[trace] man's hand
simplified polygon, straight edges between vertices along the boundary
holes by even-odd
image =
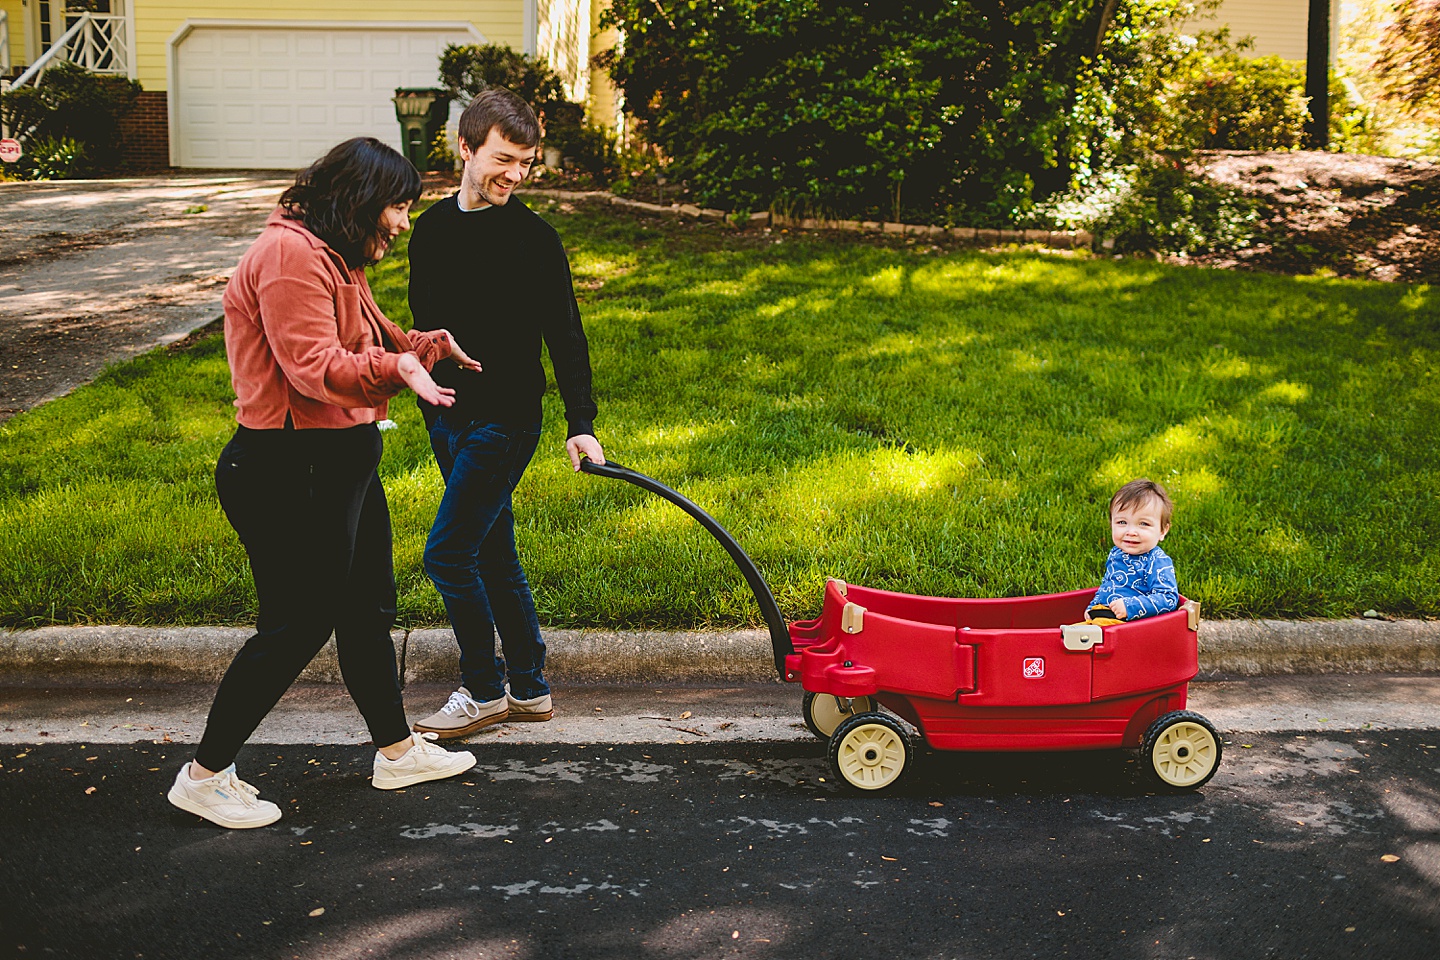
[[[580,468],[582,457],[587,457],[598,464],[603,465],[605,461],[603,450],[597,439],[591,435],[581,434],[569,438],[566,443],[566,448],[574,470],[578,472]]]
[[[399,355],[398,372],[405,384],[411,388],[422,401],[435,406],[448,407],[454,404],[455,390],[437,385],[414,353],[406,353]]]
[[[1116,598],[1110,601],[1109,605],[1114,614],[1117,619],[1124,620],[1128,619],[1123,599]]]

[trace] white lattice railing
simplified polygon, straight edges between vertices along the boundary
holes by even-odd
[[[94,14],[88,12],[80,15],[64,34],[14,81],[13,86],[20,86],[27,83],[38,84],[46,69],[59,62],[70,62],[96,73],[128,75],[130,60],[126,15],[120,14]]]

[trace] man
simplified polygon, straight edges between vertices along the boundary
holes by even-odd
[[[460,191],[430,207],[415,223],[411,240],[409,299],[417,330],[448,329],[484,370],[477,374],[445,360],[432,371],[435,382],[455,390],[454,406],[443,409],[420,403],[446,489],[423,554],[425,569],[443,598],[459,647],[462,685],[439,711],[414,725],[414,731],[455,739],[504,720],[545,721],[554,716],[551,695],[543,674],[545,651],[530,589],[515,548],[511,494],[535,452],[541,425],[541,398],[547,384],[540,357],[542,340],[549,353],[568,421],[567,452],[576,471],[583,456],[603,464],[603,450],[593,434],[594,405],[587,340],[581,324],[565,251],[555,230],[512,195],[534,164],[541,136],[532,108],[508,90],[491,87],[473,99],[459,121],[459,149],[464,165]],[[494,652],[497,629],[504,658]]]

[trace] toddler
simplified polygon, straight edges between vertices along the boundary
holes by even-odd
[[[1180,602],[1174,564],[1158,544],[1168,535],[1173,505],[1164,488],[1155,482],[1141,478],[1125,484],[1111,498],[1109,510],[1113,547],[1108,556],[1103,582],[1087,609],[1087,622],[1105,625],[1157,615],[1175,610]]]

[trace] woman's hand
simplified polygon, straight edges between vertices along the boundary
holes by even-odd
[[[436,329],[436,333],[443,334],[450,346],[449,358],[454,361],[463,369],[478,373],[482,371],[482,367],[479,362],[468,356],[448,330]]]
[[[405,384],[412,389],[421,400],[434,406],[447,407],[454,405],[454,389],[438,386],[413,352],[400,354],[398,365],[398,372]]]

